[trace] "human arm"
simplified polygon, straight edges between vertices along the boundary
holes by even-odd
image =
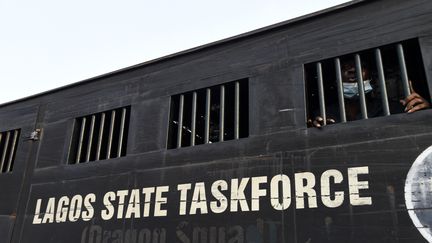
[[[430,108],[430,103],[420,95],[416,92],[415,92],[413,88],[410,80],[410,86],[411,94],[406,97],[405,99],[401,100],[400,99],[401,104],[405,107],[404,111],[407,113],[411,113],[415,112],[419,110]]]
[[[317,116],[312,120],[310,117],[307,121],[307,123],[308,127],[312,127],[321,128],[324,126],[324,120],[321,116]],[[326,120],[326,124],[331,124],[335,123],[335,120],[332,118],[327,118]]]

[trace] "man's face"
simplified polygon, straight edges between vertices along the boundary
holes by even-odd
[[[354,63],[347,63],[343,65],[342,66],[341,70],[342,76],[342,82],[347,82],[351,83],[353,82],[357,82],[357,76],[355,67]],[[362,68],[362,75],[363,79],[365,79],[367,70],[364,68]]]

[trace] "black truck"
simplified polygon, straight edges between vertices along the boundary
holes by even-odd
[[[410,242],[432,242],[432,123],[432,110],[428,109],[432,87],[432,0],[356,0],[341,5],[243,34],[133,66],[29,97],[0,105],[0,242],[27,243],[213,243]],[[417,95],[416,102],[408,104],[399,101],[413,94]]]

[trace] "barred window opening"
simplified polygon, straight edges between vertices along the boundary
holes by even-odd
[[[414,39],[346,55],[311,63],[305,65],[305,72],[307,99],[307,110],[308,126],[316,126],[312,123],[318,120],[324,124],[351,121],[395,114],[405,112],[405,108],[400,101],[415,91],[429,103],[430,97],[423,62],[418,40]]]
[[[15,155],[17,150],[17,147],[19,140],[20,133],[20,129],[14,129],[16,130],[12,130],[1,132],[0,133],[0,173],[5,173],[12,172],[14,164]]]
[[[126,155],[127,141],[129,127],[130,111],[130,107],[124,107],[116,109],[89,115],[84,117],[76,118],[75,123],[70,152],[69,163],[72,164],[103,160],[125,156]]]
[[[249,128],[248,119],[248,79],[236,81],[176,95],[171,97],[169,134],[168,139],[168,149],[192,146],[203,144],[220,142],[247,137]]]

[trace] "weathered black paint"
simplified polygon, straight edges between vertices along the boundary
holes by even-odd
[[[273,26],[122,70],[50,92],[2,105],[0,109],[0,131],[22,128],[13,173],[0,175],[0,236],[3,242],[87,242],[91,231],[95,239],[99,236],[111,243],[120,234],[136,230],[153,238],[166,234],[166,242],[234,242],[425,242],[409,217],[405,206],[403,191],[406,175],[414,159],[432,143],[432,110],[427,110],[408,115],[401,114],[329,126],[319,130],[306,128],[303,64],[412,38],[419,38],[430,91],[432,72],[432,4],[429,0],[381,0],[377,1],[357,1],[317,14]],[[328,169],[337,169],[346,174],[346,167],[369,166],[369,192],[374,201],[372,206],[351,207],[346,203],[335,209],[328,209],[321,205],[316,209],[296,209],[292,206],[284,212],[274,211],[264,200],[260,211],[187,216],[170,215],[158,218],[103,221],[97,213],[92,221],[32,225],[36,199],[79,194],[96,193],[99,201],[106,191],[164,185],[172,186],[168,197],[179,198],[175,186],[180,183],[212,182],[217,180],[284,173],[292,177],[295,172],[308,171],[318,174]],[[166,150],[169,113],[170,96],[243,78],[249,78],[249,138],[171,150]],[[126,157],[68,166],[67,157],[75,118],[124,106],[131,106],[130,124]],[[26,139],[35,128],[42,128],[42,137],[38,142]],[[192,241],[194,229],[196,236],[203,237],[200,230],[208,230],[208,240]],[[168,202],[169,213],[178,211],[178,205]],[[226,241],[217,241],[225,234]],[[334,226],[329,227],[329,216]]]

